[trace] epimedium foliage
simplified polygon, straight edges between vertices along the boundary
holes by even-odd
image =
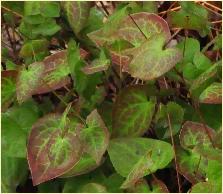
[[[196,2],[96,2],[78,1],[52,2],[28,1],[24,2],[2,2],[2,39],[7,42],[2,46],[1,90],[2,94],[2,130],[1,143],[2,147],[1,164],[2,173],[1,188],[3,192],[21,192],[31,187],[31,192],[83,192],[87,193],[108,192],[154,193],[159,192],[221,192],[222,148],[222,140],[221,111],[222,107],[221,46],[222,41],[219,5]]]

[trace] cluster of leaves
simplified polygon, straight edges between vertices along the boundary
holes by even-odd
[[[30,176],[34,187],[39,192],[153,192],[221,192],[221,153],[221,108],[222,99],[221,60],[221,34],[216,33],[222,29],[213,28],[210,18],[215,18],[204,6],[193,2],[164,2],[165,6],[181,6],[177,11],[168,10],[163,15],[159,12],[164,5],[154,2],[130,2],[104,3],[79,1],[51,2],[27,1],[23,2],[2,2],[2,17],[12,48],[4,47],[2,54],[1,88],[2,122],[2,149],[1,162],[2,176],[1,187],[3,192],[20,192],[26,189]],[[14,35],[21,37],[17,43],[12,41]],[[175,35],[171,36],[175,28],[179,29]],[[214,33],[215,37],[210,40],[209,35]],[[205,45],[201,40],[206,40]],[[19,43],[19,49],[15,48]]]

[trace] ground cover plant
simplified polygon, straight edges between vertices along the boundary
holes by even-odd
[[[10,2],[2,1],[1,6],[1,46],[2,69],[1,75],[1,191],[6,193],[11,192],[62,192],[71,193],[82,192],[88,193],[106,192],[115,193],[134,192],[138,193],[197,192],[217,193],[222,191],[222,127],[221,123],[222,113],[222,51],[222,21],[221,2],[170,2],[166,1],[134,2],[92,2],[82,1],[46,2],[40,1]]]

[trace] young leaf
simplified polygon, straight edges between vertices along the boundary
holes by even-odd
[[[67,17],[69,23],[72,29],[77,36],[81,30],[82,30],[86,23],[87,22],[90,10],[90,2],[75,1],[72,1],[68,2],[62,2],[62,6],[64,10]]]
[[[212,65],[212,63],[210,59],[200,52],[196,52],[198,53],[195,53],[193,61],[194,65],[200,70],[204,71],[211,67]]]
[[[44,64],[39,62],[37,62],[30,65],[29,66],[27,70],[25,67],[21,68],[18,74],[16,86],[17,99],[20,104],[32,96],[34,92],[38,87],[40,83],[41,77],[43,76],[44,70]]]
[[[161,76],[167,72],[176,65],[176,63],[180,61],[182,57],[182,53],[176,48],[168,48],[164,50],[163,51],[163,47],[165,43],[165,37],[161,35],[157,35],[150,39],[145,41],[144,42],[140,47],[131,49],[124,51],[123,52],[124,55],[129,55],[133,56],[133,58],[128,66],[123,66],[123,71],[128,72],[134,77],[139,78],[143,80],[151,80]]]
[[[105,125],[103,121],[98,113],[96,109],[95,110],[91,112],[88,116],[86,120],[87,127],[83,128],[80,133],[80,137],[83,142],[84,146],[84,151],[92,156],[92,158],[97,162],[95,163],[99,164],[101,160],[103,155],[107,148],[109,140],[109,134],[108,130]]]
[[[59,176],[63,174],[72,168],[73,165],[79,161],[81,154],[82,146],[80,141],[77,135],[78,130],[80,126],[76,121],[71,120],[66,117],[66,113],[67,109],[63,115],[55,114],[51,114],[44,117],[39,120],[33,127],[29,137],[28,144],[28,159],[29,165],[31,172],[34,186],[41,183]]]
[[[134,86],[123,89],[118,96],[113,107],[112,120],[112,136],[139,136],[143,134],[148,128],[152,118],[153,113],[155,109],[155,105],[156,101],[154,99],[148,100],[146,94],[146,92],[144,88],[140,86],[136,87],[135,88]]]
[[[204,90],[201,94],[199,98],[199,100],[201,103],[216,104],[221,104],[222,102],[222,84],[218,82],[215,82],[213,83]]]
[[[112,163],[116,171],[122,176],[127,178],[123,186],[125,188],[135,183],[139,179],[145,176],[154,172],[159,169],[165,168],[168,164],[173,158],[173,150],[170,144],[165,142],[148,138],[117,138],[111,140],[109,145],[108,152]]]

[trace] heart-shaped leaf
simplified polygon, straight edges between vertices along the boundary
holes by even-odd
[[[118,96],[113,107],[112,120],[112,135],[115,136],[139,136],[143,134],[148,128],[152,119],[153,114],[155,109],[155,105],[156,101],[153,99],[148,100],[147,97],[145,88],[140,86],[132,86],[122,90]]]
[[[145,176],[154,172],[159,169],[165,168],[168,164],[173,158],[173,150],[170,144],[163,141],[146,138],[117,138],[112,140],[111,140],[109,145],[108,152],[112,163],[116,171],[122,176],[127,178],[125,182],[123,183],[122,188],[126,188],[132,185],[137,182],[137,180]]]
[[[80,137],[84,143],[84,151],[92,156],[92,158],[97,162],[95,163],[99,164],[103,155],[107,148],[109,140],[109,134],[108,130],[105,125],[103,121],[97,111],[98,110],[95,110],[91,112],[91,114],[87,117],[86,121],[87,127],[81,130],[80,135]]]
[[[87,21],[89,15],[90,9],[90,4],[92,3],[85,1],[87,2],[81,1],[70,1],[68,2],[62,2],[62,6],[64,10],[67,17],[69,23],[72,29],[75,33],[76,34],[78,34],[85,25]]]
[[[186,121],[182,127],[182,129],[180,133],[180,141],[181,145],[184,149],[191,150],[198,153],[199,154],[210,159],[222,160],[221,159],[221,151],[218,149],[213,147],[212,142],[210,139],[211,136],[212,141],[215,135],[215,131],[207,126],[205,126],[202,124],[194,122],[188,121]]]
[[[200,96],[199,99],[201,103],[216,104],[221,104],[222,102],[222,84],[218,82],[214,82],[203,91]]]
[[[36,185],[59,176],[63,174],[72,168],[79,160],[81,155],[82,147],[81,143],[78,137],[78,130],[81,126],[75,121],[71,120],[67,118],[68,107],[65,111],[63,115],[57,114],[51,114],[44,117],[40,119],[37,123],[33,125],[32,130],[29,137],[28,144],[28,159],[29,165],[31,172],[34,186]]]
[[[18,74],[16,86],[17,99],[19,103],[21,103],[23,102],[33,95],[34,92],[38,87],[40,83],[41,77],[43,76],[44,72],[44,64],[39,62],[37,62],[30,65],[29,66],[27,70],[25,67],[21,68]]]
[[[109,34],[108,38],[104,32],[104,28],[99,30],[88,34],[89,38],[93,41],[99,46],[101,46],[105,43],[109,44],[113,42],[120,39],[125,40],[129,42],[136,47],[141,45],[145,40],[146,38],[148,39],[152,37],[153,35],[162,34],[164,35],[166,42],[171,37],[168,25],[165,20],[158,16],[158,15],[144,12],[138,13],[137,13],[126,16],[123,20],[121,25],[119,25],[117,29],[111,34]],[[142,32],[139,30],[141,28]]]
[[[159,77],[167,72],[176,65],[176,63],[180,61],[182,57],[182,53],[176,48],[168,48],[164,50],[163,51],[163,47],[165,43],[165,37],[162,35],[157,35],[145,41],[140,47],[126,50],[127,51],[123,51],[123,55],[129,55],[133,56],[133,58],[128,66],[123,66],[123,71],[125,71],[131,74],[131,76],[142,79],[143,80],[150,80]]]

